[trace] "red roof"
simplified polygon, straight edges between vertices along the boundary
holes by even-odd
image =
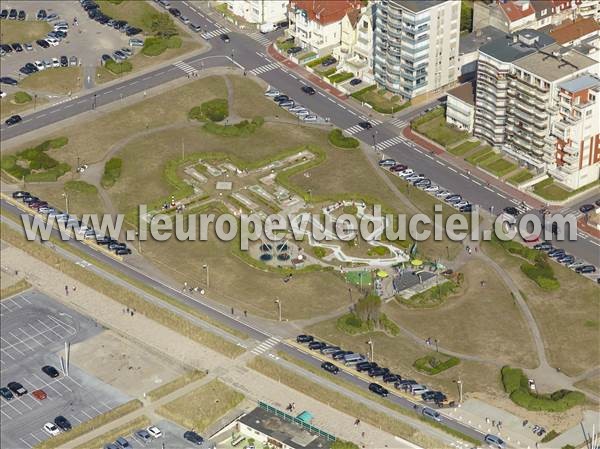
[[[548,33],[557,42],[562,45],[598,31],[600,31],[600,24],[591,18],[580,18],[574,22],[569,20],[568,20]]]
[[[329,0],[293,0],[289,3],[291,8],[296,7],[306,11],[309,21],[316,21],[323,25],[334,23],[340,21],[351,9],[360,9],[362,3],[358,0],[337,0],[333,1]]]
[[[512,22],[515,22],[522,19],[535,14],[535,12],[529,1],[519,0],[511,0],[504,2],[499,2],[499,4],[507,18]]]

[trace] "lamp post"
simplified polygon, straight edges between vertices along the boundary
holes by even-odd
[[[281,322],[282,320],[282,308],[281,303],[279,299],[277,299],[274,301],[276,305],[277,303],[278,311],[278,321]]]
[[[206,282],[207,290],[209,287],[209,268],[208,264],[204,264],[203,267],[204,270],[206,270]]]
[[[34,108],[33,108],[35,112],[37,101],[37,94],[34,94]]]
[[[462,380],[458,379],[456,382],[459,390],[459,403],[462,403],[463,399],[463,384]]]
[[[65,199],[65,205],[66,213],[69,214],[69,201],[68,194],[65,192],[63,192],[62,195]]]
[[[439,352],[438,345],[438,340],[437,338],[434,340],[436,348],[436,352]]]
[[[377,135],[378,131],[376,130],[375,129],[372,136],[373,138],[373,146],[375,153],[377,150]]]
[[[374,360],[374,344],[372,340],[371,339],[366,342],[369,346],[370,352],[370,361],[373,362]]]
[[[97,95],[95,92],[93,96],[92,110],[94,110],[96,107],[96,101]]]

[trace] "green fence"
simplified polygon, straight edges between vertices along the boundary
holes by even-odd
[[[325,438],[330,441],[336,441],[336,437],[320,429],[305,422],[301,419],[288,414],[282,411],[263,402],[259,401],[259,407],[273,414],[278,417],[287,421],[292,422],[305,429],[312,433],[316,434]]]

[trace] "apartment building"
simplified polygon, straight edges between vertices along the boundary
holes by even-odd
[[[592,136],[598,134],[598,120],[591,129],[591,119],[599,115],[593,113],[595,98],[593,102],[582,94],[577,95],[571,100],[573,112],[566,111],[567,106],[561,105],[561,91],[568,91],[560,87],[565,85],[572,90],[580,86],[578,82],[569,85],[569,81],[588,76],[598,76],[600,72],[600,63],[574,50],[562,47],[555,43],[515,61],[509,77],[509,105],[506,123],[506,138],[501,150],[539,172],[548,171],[555,174],[557,166],[563,170],[573,170],[571,154],[564,155],[557,149],[565,146],[556,139],[554,125],[565,117],[575,117],[584,114],[580,127],[573,131],[573,139],[579,139],[575,144],[587,141]],[[588,178],[574,172],[575,176],[565,177],[571,187]],[[580,156],[584,157],[590,149],[584,151],[582,146]],[[590,110],[590,120],[584,115]],[[586,156],[590,161],[594,158]],[[586,109],[581,108],[585,103]],[[598,144],[589,143],[593,146]]]
[[[278,23],[286,20],[289,0],[224,0],[228,7],[234,14],[241,17],[248,22],[257,24],[272,23]]]
[[[600,22],[600,0],[582,0],[578,6],[577,14],[585,18],[592,18]]]
[[[351,9],[343,18],[341,24],[341,43],[333,52],[334,57],[338,58],[340,70],[350,72],[367,82],[374,83],[373,64],[373,52],[374,28],[373,5],[371,4],[361,9]]]
[[[587,18],[579,17],[575,20],[567,20],[557,27],[549,31],[548,34],[555,39],[556,42],[566,47],[571,47],[597,61],[600,61],[600,23],[592,18]]]
[[[574,189],[599,179],[600,175],[600,78],[588,74],[584,74],[558,84],[558,110],[560,119],[554,122],[552,128],[552,134],[556,139],[556,149],[553,160],[549,162],[550,166],[549,174],[562,183]]]
[[[290,0],[288,13],[289,23],[288,35],[294,38],[297,45],[314,52],[321,56],[330,53],[341,44],[342,36],[342,21],[347,14],[354,10],[360,11],[362,4],[359,0],[339,0],[335,1],[323,0]]]
[[[447,92],[446,113],[446,122],[460,129],[468,131],[469,133],[473,132],[475,113],[475,87],[473,82],[468,82],[452,89]]]
[[[376,16],[374,58],[375,79],[378,85],[406,99],[410,99],[426,93],[437,91],[456,82],[458,73],[459,34],[460,20],[460,2],[441,0],[381,0],[376,7]]]
[[[553,43],[553,39],[544,33],[533,30],[528,29],[517,32],[512,35],[505,35],[480,47],[479,51],[475,99],[476,108],[475,113],[474,136],[486,141],[492,146],[498,149],[502,148],[505,142],[508,110],[508,88],[509,78],[514,62],[530,54],[535,53],[537,48],[543,48]]]

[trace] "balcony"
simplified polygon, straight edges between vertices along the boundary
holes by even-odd
[[[569,154],[565,154],[563,157],[563,161],[564,161],[569,164],[578,164],[579,160],[579,159],[577,156]]]
[[[566,144],[563,148],[563,151],[568,154],[573,155],[579,155],[579,148],[575,147],[572,143],[567,145]]]

